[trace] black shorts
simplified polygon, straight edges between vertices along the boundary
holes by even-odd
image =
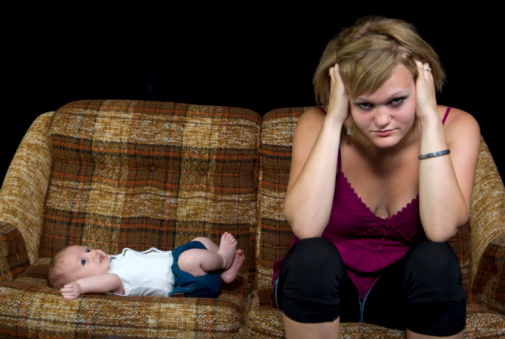
[[[329,240],[322,238],[308,238],[300,241],[289,250],[285,258],[276,286],[276,303],[288,318],[301,323],[316,323],[333,321],[339,317],[341,322],[364,322],[395,329],[408,329],[414,332],[429,335],[447,336],[457,334],[466,327],[466,294],[463,288],[461,272],[458,259],[450,246],[446,243],[437,243],[426,241],[414,245],[404,258],[381,272],[380,278],[363,301],[359,299],[357,289],[348,277],[338,250]]]

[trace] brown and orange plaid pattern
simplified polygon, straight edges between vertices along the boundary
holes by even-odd
[[[250,231],[255,225],[257,179],[259,116],[248,110],[146,102],[111,101],[75,103],[60,109],[55,116],[50,130],[53,162],[44,215],[44,222],[39,257],[49,257],[63,247],[77,243],[84,243],[92,248],[100,248],[109,253],[119,253],[125,246],[142,251],[151,246],[164,250],[171,249],[203,234],[210,237],[218,243],[221,233],[227,231],[235,235],[243,246],[250,246]],[[247,266],[254,261],[249,255]]]
[[[201,333],[214,333],[228,338],[233,336],[243,324],[243,314],[246,292],[254,265],[254,234],[252,230],[256,227],[258,159],[260,116],[247,109],[167,103],[111,100],[74,102],[59,109],[51,118],[50,129],[46,132],[52,161],[47,188],[42,199],[44,206],[41,221],[40,242],[31,267],[14,280],[21,270],[15,267],[27,261],[19,258],[20,263],[8,264],[12,269],[3,274],[4,281],[0,288],[0,336],[46,337],[97,336],[176,337]],[[62,301],[58,291],[48,288],[45,282],[48,259],[64,246],[81,244],[116,254],[125,246],[138,250],[154,247],[164,250],[172,249],[198,236],[207,236],[219,243],[220,235],[226,231],[234,234],[247,258],[236,282],[223,285],[223,291],[217,299],[118,298],[113,296],[89,296],[75,303]],[[9,229],[1,239],[6,243],[17,234]],[[4,196],[2,202],[24,204],[12,196]],[[29,238],[30,225],[20,227]],[[17,224],[16,217],[10,223]],[[33,156],[28,161],[37,161]]]
[[[273,262],[286,252],[293,235],[281,212],[289,174],[292,138],[298,118],[305,109],[301,107],[274,110],[262,117],[248,109],[168,103],[114,100],[74,101],[55,112],[43,114],[33,123],[15,155],[0,192],[0,337],[137,337],[283,338],[284,334],[281,313],[275,308],[271,283]],[[198,236],[207,236],[218,242],[223,231],[234,233],[246,255],[246,261],[236,282],[223,285],[222,293],[215,299],[143,297],[120,297],[112,295],[87,295],[73,302],[64,301],[58,291],[48,287],[45,280],[50,256],[63,247],[78,243],[116,253],[126,246],[140,251],[152,246],[167,250]],[[505,189],[486,144],[482,141],[470,221],[450,243],[460,258],[469,299],[466,338],[505,338]],[[350,338],[403,338],[405,333],[365,324],[343,324],[341,337]]]

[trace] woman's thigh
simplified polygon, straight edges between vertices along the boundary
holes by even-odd
[[[434,335],[446,335],[458,333],[465,322],[465,302],[466,296],[462,284],[461,272],[458,259],[448,244],[426,241],[415,245],[403,259],[384,270],[379,280],[370,292],[365,302],[363,318],[365,322],[398,329],[415,328],[417,332]]]

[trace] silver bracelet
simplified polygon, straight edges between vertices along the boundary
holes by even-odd
[[[424,154],[418,156],[419,161],[420,160],[427,159],[431,158],[445,155],[450,154],[450,150],[448,149],[440,151]]]

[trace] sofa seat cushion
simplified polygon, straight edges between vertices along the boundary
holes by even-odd
[[[220,295],[216,298],[123,297],[110,294],[106,295],[90,294],[73,301],[64,300],[58,291],[47,286],[46,279],[48,258],[38,260],[25,272],[15,280],[2,283],[0,289],[0,337],[48,337],[52,338],[83,337],[179,337],[194,336],[198,334],[227,338],[236,337],[239,329],[244,323],[242,306],[246,293],[245,279],[240,276],[233,284],[224,284]]]
[[[274,291],[272,287],[261,287],[252,292],[250,303],[250,309],[245,320],[247,325],[242,329],[242,333],[241,337],[248,338],[254,338],[258,337],[269,338],[284,338],[284,328],[281,310],[276,309],[274,298]],[[499,312],[483,309],[480,303],[476,303],[472,295],[469,294],[467,306],[467,323],[465,331],[465,338],[500,338],[505,337],[505,315]],[[341,337],[346,338],[405,338],[405,331],[394,330],[374,325],[361,323],[341,323]]]

